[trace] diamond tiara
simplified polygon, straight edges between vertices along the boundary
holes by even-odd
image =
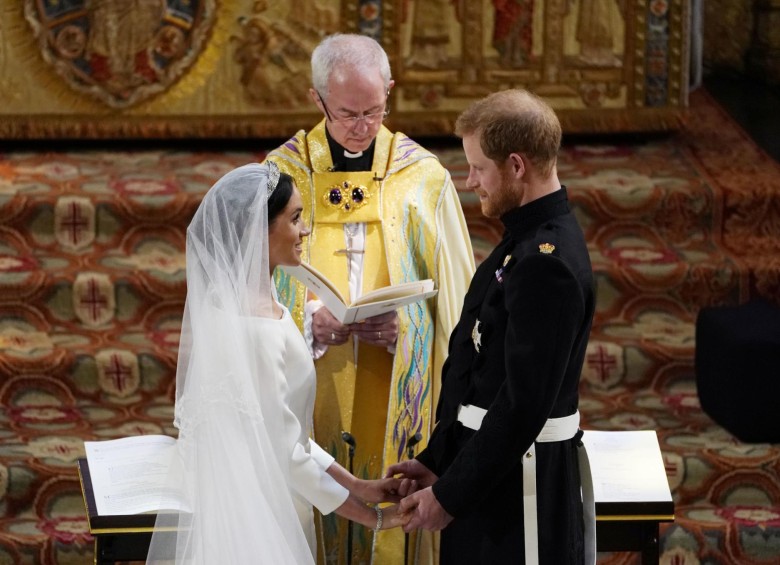
[[[266,161],[266,163],[268,170],[267,195],[269,198],[277,186],[280,178],[280,170],[278,166],[275,162],[271,161]]]

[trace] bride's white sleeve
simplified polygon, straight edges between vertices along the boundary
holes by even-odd
[[[283,413],[285,424],[284,434],[290,445],[289,479],[290,487],[319,510],[323,514],[329,514],[345,502],[349,494],[348,490],[338,483],[327,472],[327,468],[333,463],[334,459],[312,440],[303,437],[301,430],[305,429],[300,421],[290,408],[290,404],[288,400],[289,390],[285,382],[280,383],[283,391]]]
[[[254,563],[261,554],[271,563],[289,565],[314,562],[286,483],[291,463],[277,433],[284,418],[274,382],[278,377],[268,378],[268,357],[256,366],[257,352],[241,333],[244,324],[214,314],[208,321],[215,337],[211,347],[191,348],[187,383],[176,403],[177,418],[180,434],[177,444],[177,462],[169,477],[171,488],[181,487],[187,511],[172,514],[159,513],[147,563],[165,562],[175,555],[175,564]],[[263,350],[272,352],[277,345],[271,337]],[[258,394],[258,383],[266,394]]]
[[[301,443],[296,443],[294,450],[290,467],[290,476],[291,486],[302,496],[311,503],[323,514],[329,514],[345,502],[349,494],[348,490],[339,484],[326,472],[326,468],[321,465],[313,454],[315,443],[310,441],[307,450]]]
[[[310,439],[310,451],[313,458],[322,468],[326,469],[330,467],[335,460],[335,458],[318,445],[313,439]]]

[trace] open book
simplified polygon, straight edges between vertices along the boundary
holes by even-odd
[[[662,454],[655,430],[603,431],[585,430],[582,439],[587,449],[592,473],[597,515],[602,516],[614,514],[655,515],[674,514],[674,504],[668,482]]]
[[[96,513],[101,516],[114,516],[155,512],[163,510],[188,510],[182,501],[181,493],[169,484],[169,471],[174,460],[176,439],[162,434],[127,437],[113,440],[84,442],[89,473],[89,485],[84,484],[85,492],[90,486],[94,499]],[[88,477],[81,477],[85,482]]]
[[[348,324],[361,321],[367,318],[395,310],[402,306],[432,297],[437,293],[431,279],[408,282],[376,289],[361,296],[350,304],[325,276],[307,263],[302,263],[296,267],[284,266],[284,270],[298,279],[319,298],[332,314],[343,324]]]

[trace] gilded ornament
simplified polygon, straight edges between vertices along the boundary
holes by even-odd
[[[360,208],[366,205],[371,196],[366,187],[359,185],[354,185],[349,181],[344,181],[339,185],[335,185],[327,189],[323,195],[323,200],[327,206],[342,210],[347,213],[351,212]]]

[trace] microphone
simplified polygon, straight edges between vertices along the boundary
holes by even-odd
[[[407,444],[407,455],[409,460],[412,460],[414,457],[414,449],[417,444],[422,440],[422,435],[419,431],[409,438]],[[408,565],[409,561],[410,533],[405,533],[404,538],[404,565]]]
[[[341,436],[342,440],[349,445],[348,456],[349,461],[348,466],[349,473],[353,475],[353,463],[356,446],[356,441],[353,435],[346,431],[342,431]],[[353,535],[352,521],[348,519],[347,522],[347,557],[346,555],[347,565],[351,565],[352,561]]]
[[[341,436],[343,441],[349,445],[349,455],[353,457],[356,447],[356,442],[354,436],[346,431],[342,431]]]
[[[407,445],[407,455],[409,459],[413,459],[414,455],[414,448],[422,439],[422,434],[419,432],[417,432],[408,440]]]

